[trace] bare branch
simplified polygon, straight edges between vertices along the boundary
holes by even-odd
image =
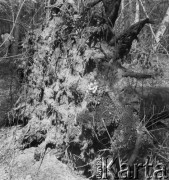
[[[131,71],[127,70],[129,71],[123,72],[122,76],[125,77],[129,77],[139,79],[143,79],[154,78],[154,75],[152,74],[139,73]]]
[[[157,75],[156,74],[152,74],[151,72],[151,74],[143,73],[136,72],[129,70],[124,67],[118,62],[113,62],[115,63],[111,64],[122,70],[121,75],[122,73],[122,77],[128,77],[135,78],[139,80],[140,79],[144,79],[153,78]]]
[[[140,32],[145,25],[146,24],[153,23],[153,21],[152,21],[148,18],[145,19],[140,21],[136,23],[131,26],[120,35],[119,36],[112,39],[109,44],[112,46],[115,46],[116,53],[114,59],[115,60],[121,59],[129,53],[132,45],[133,40],[138,40],[138,37],[137,37]]]
[[[27,31],[27,29],[29,26],[28,25],[21,22],[17,22],[15,23],[21,26]],[[8,19],[0,18],[0,21],[5,21],[10,23],[14,23],[14,21]]]

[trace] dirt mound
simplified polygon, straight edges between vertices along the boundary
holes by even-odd
[[[62,163],[58,160],[57,159],[57,155],[54,150],[51,150],[47,151],[43,159],[44,160],[36,161],[34,158],[34,153],[36,148],[32,147],[33,148],[26,149],[23,151],[17,149],[17,145],[14,143],[20,133],[20,132],[19,128],[14,127],[10,129],[1,129],[0,132],[0,142],[1,146],[0,153],[0,170],[1,180],[9,180],[7,179],[14,180],[85,180],[85,178],[81,177],[73,172],[68,166]]]

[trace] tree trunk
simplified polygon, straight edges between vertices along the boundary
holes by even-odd
[[[153,50],[156,51],[160,43],[161,38],[164,34],[169,24],[169,6],[166,12],[165,16],[162,21],[159,28],[158,28],[157,32],[155,36],[155,41],[156,41],[153,47]]]
[[[139,8],[140,10],[139,6],[139,2],[140,1],[136,0],[135,4],[136,3],[135,17],[134,23],[137,23],[139,20],[140,13],[139,10],[140,12]]]
[[[134,23],[135,23],[139,22],[140,12],[139,1],[137,0],[136,0],[135,4],[136,2],[135,7],[135,14]],[[135,50],[136,48],[137,42],[136,41],[132,43],[134,44],[132,46]]]
[[[13,31],[14,42],[12,44],[12,48],[11,55],[14,56],[18,54],[18,47],[19,43],[20,31],[20,25],[16,23],[15,26],[14,30]],[[19,22],[19,18],[18,16],[17,22]]]
[[[125,0],[122,0],[121,3],[121,18],[124,19],[124,12],[125,4]]]
[[[133,1],[131,0],[129,0],[129,14],[130,12],[129,19],[129,25],[128,26],[132,25],[133,23],[134,14],[133,11]]]
[[[28,88],[29,95],[23,98],[26,102],[19,104],[15,109],[20,119],[26,117],[25,119],[29,119],[28,124],[25,128],[29,134],[25,133],[20,142],[25,149],[31,144],[32,139],[35,139],[36,143],[32,143],[42,149],[42,152],[52,145],[58,150],[63,151],[59,158],[64,158],[62,155],[73,157],[72,159],[77,167],[76,157],[82,161],[82,165],[88,164],[93,160],[97,159],[97,153],[109,149],[115,154],[122,144],[130,150],[133,148],[134,143],[132,140],[132,146],[127,145],[129,137],[135,135],[135,130],[133,131],[136,122],[133,118],[133,112],[132,107],[124,106],[121,102],[119,97],[126,83],[125,77],[130,77],[138,79],[151,78],[152,74],[145,74],[131,71],[123,67],[122,59],[129,53],[133,40],[136,39],[144,25],[151,22],[148,18],[136,23],[123,32],[119,37],[114,36],[110,43],[105,37],[106,28],[112,29],[118,17],[118,13],[121,1],[119,0],[103,0],[103,7],[99,7],[98,0],[88,6],[84,4],[83,11],[77,15],[77,12],[73,11],[73,7],[66,3],[61,6],[62,12],[52,19],[48,19],[49,13],[49,9],[47,9],[47,18],[48,22],[45,29],[39,31],[35,40],[36,47],[29,77]],[[88,10],[94,5],[98,5],[95,9],[99,13],[93,13],[91,19],[91,24],[86,20],[88,17]],[[115,137],[114,133],[117,125],[119,128]],[[59,137],[51,136],[51,132]],[[35,123],[39,123],[37,128],[35,128]],[[124,83],[121,83],[123,78]]]

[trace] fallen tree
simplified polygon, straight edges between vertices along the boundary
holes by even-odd
[[[96,0],[86,4],[77,5],[75,1],[56,1],[53,8],[58,7],[56,13],[49,18],[44,26],[34,33],[33,61],[30,64],[28,77],[26,77],[27,81],[23,87],[21,97],[12,111],[12,122],[24,122],[23,132],[18,141],[22,149],[32,146],[38,147],[35,153],[35,160],[42,160],[48,148],[57,149],[57,156],[60,160],[72,163],[76,169],[81,170],[86,175],[95,177],[96,173],[93,166],[99,156],[118,155],[122,158],[126,155],[131,166],[138,156],[131,156],[133,149],[138,153],[138,137],[141,144],[140,132],[144,132],[141,130],[137,131],[137,125],[140,121],[138,116],[134,117],[132,105],[126,107],[120,100],[119,95],[126,84],[124,77],[136,78],[137,80],[156,77],[156,73],[148,73],[135,72],[122,66],[125,56],[129,53],[133,40],[136,39],[146,23],[153,22],[147,18],[138,22],[123,32],[117,37],[114,35],[113,28],[117,18],[121,0],[116,0],[112,1],[108,0],[100,1]],[[48,2],[47,10],[53,11]],[[29,45],[30,41],[29,37],[26,43]],[[124,85],[119,83],[124,79]],[[101,8],[101,12],[97,11]],[[129,142],[130,136],[132,138]]]

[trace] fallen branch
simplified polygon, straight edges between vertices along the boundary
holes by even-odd
[[[124,67],[118,62],[115,62],[110,65],[115,66],[120,69],[121,69],[121,73],[122,77],[128,77],[135,78],[139,80],[140,79],[144,79],[153,78],[158,75],[156,74],[151,74],[153,73],[149,74],[145,73],[140,73],[129,70]]]
[[[122,77],[129,77],[139,79],[143,79],[154,78],[154,75],[152,74],[138,73],[131,71],[125,71],[127,72],[123,72]]]

